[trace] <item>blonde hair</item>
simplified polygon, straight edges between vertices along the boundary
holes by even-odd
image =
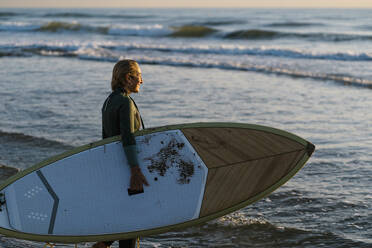
[[[121,60],[116,63],[113,69],[111,85],[112,92],[113,91],[120,87],[124,87],[124,86],[126,82],[125,78],[126,74],[133,72],[137,72],[139,67],[138,63],[136,61],[127,59],[125,60]]]

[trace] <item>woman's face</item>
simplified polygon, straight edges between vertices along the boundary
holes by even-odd
[[[142,78],[141,70],[139,66],[136,67],[138,68],[134,71],[129,73],[127,79],[126,90],[130,92],[128,93],[138,93],[140,89],[141,84],[143,83]]]

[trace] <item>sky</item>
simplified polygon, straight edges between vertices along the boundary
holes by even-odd
[[[47,8],[51,7],[54,8],[72,8],[79,7],[88,8],[101,7],[114,8],[118,7],[125,8],[133,7],[140,8],[151,8],[155,7],[164,8],[178,8],[182,7],[197,8],[203,7],[218,8],[236,7],[259,8],[277,7],[286,8],[372,8],[372,0],[0,0],[0,8],[13,7],[33,7],[38,8],[42,7]]]

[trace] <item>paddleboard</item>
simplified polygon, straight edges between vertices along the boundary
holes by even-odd
[[[157,234],[195,225],[220,217],[253,203],[269,194],[289,180],[308,160],[315,148],[311,143],[293,134],[277,129],[257,125],[234,123],[195,123],[146,129],[136,132],[137,152],[141,169],[151,186],[145,187],[143,193],[131,195],[127,191],[130,183],[130,171],[119,136],[106,139],[77,148],[46,160],[18,173],[5,181],[0,187],[0,234],[21,239],[48,242],[73,243],[124,239]]]

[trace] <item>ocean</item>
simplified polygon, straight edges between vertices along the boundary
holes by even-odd
[[[141,66],[144,82],[140,93],[133,95],[147,127],[196,122],[241,122],[270,126],[294,133],[316,144],[316,151],[302,170],[287,183],[269,196],[243,209],[200,226],[154,236],[141,238],[141,247],[281,247],[372,247],[372,110],[372,9],[124,9],[0,9],[0,164],[25,169],[46,158],[101,138],[101,107],[110,90],[112,68],[117,60],[127,58],[137,60]],[[43,243],[19,240],[0,236],[0,247],[44,247]],[[73,245],[58,245],[58,247],[73,247]],[[89,247],[91,242],[79,246]]]

